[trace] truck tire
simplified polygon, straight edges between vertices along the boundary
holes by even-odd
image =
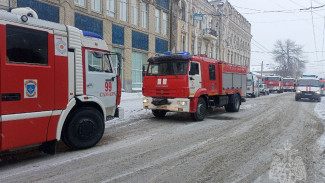
[[[97,144],[102,137],[104,132],[105,127],[103,115],[97,110],[93,108],[80,108],[73,113],[67,120],[64,126],[62,133],[62,139],[67,146],[73,149],[83,149],[92,147]]]
[[[198,100],[197,105],[196,112],[191,114],[193,119],[196,121],[201,121],[205,118],[207,111],[207,107],[206,102],[201,96]]]
[[[300,98],[296,96],[295,99],[295,101],[299,101],[300,99]]]
[[[165,116],[167,112],[168,111],[162,110],[152,110],[153,115],[157,118],[161,118],[165,117]]]
[[[230,96],[229,99],[229,103],[225,106],[225,110],[228,112],[238,112],[240,108],[240,96],[238,94],[234,94]]]

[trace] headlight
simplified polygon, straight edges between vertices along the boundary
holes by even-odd
[[[301,90],[297,90],[296,93],[301,93]]]
[[[316,91],[316,94],[320,95],[322,93],[320,91]]]
[[[148,103],[149,101],[149,100],[145,98],[144,100],[143,98],[143,103]]]
[[[187,102],[185,101],[178,101],[178,103],[177,101],[178,105],[183,106],[187,105]]]

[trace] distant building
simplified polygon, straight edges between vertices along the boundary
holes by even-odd
[[[171,50],[174,52],[179,52],[188,51],[194,54],[204,54],[208,57],[213,58],[231,63],[249,66],[250,65],[251,29],[251,24],[227,1],[216,0],[212,1],[202,0],[181,0],[175,1],[171,4],[172,13],[171,29]],[[197,15],[203,16],[201,21],[195,20]],[[217,7],[220,2],[223,2],[223,6],[219,9]]]

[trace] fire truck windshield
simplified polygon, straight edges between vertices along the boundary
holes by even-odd
[[[147,74],[147,75],[151,76],[152,75],[186,75],[187,73],[188,65],[188,61],[181,61],[175,60],[177,61],[165,61],[153,62],[149,63]]]
[[[265,77],[265,81],[279,81],[280,78],[278,77]]]
[[[320,87],[320,82],[319,80],[305,79],[300,79],[302,80],[298,80],[298,86],[307,86],[316,87]]]
[[[294,79],[283,79],[284,82],[294,82]]]

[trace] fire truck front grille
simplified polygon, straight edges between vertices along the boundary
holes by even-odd
[[[173,97],[176,93],[176,90],[170,89],[156,89],[156,90],[155,94],[159,96],[166,96],[173,95]]]

